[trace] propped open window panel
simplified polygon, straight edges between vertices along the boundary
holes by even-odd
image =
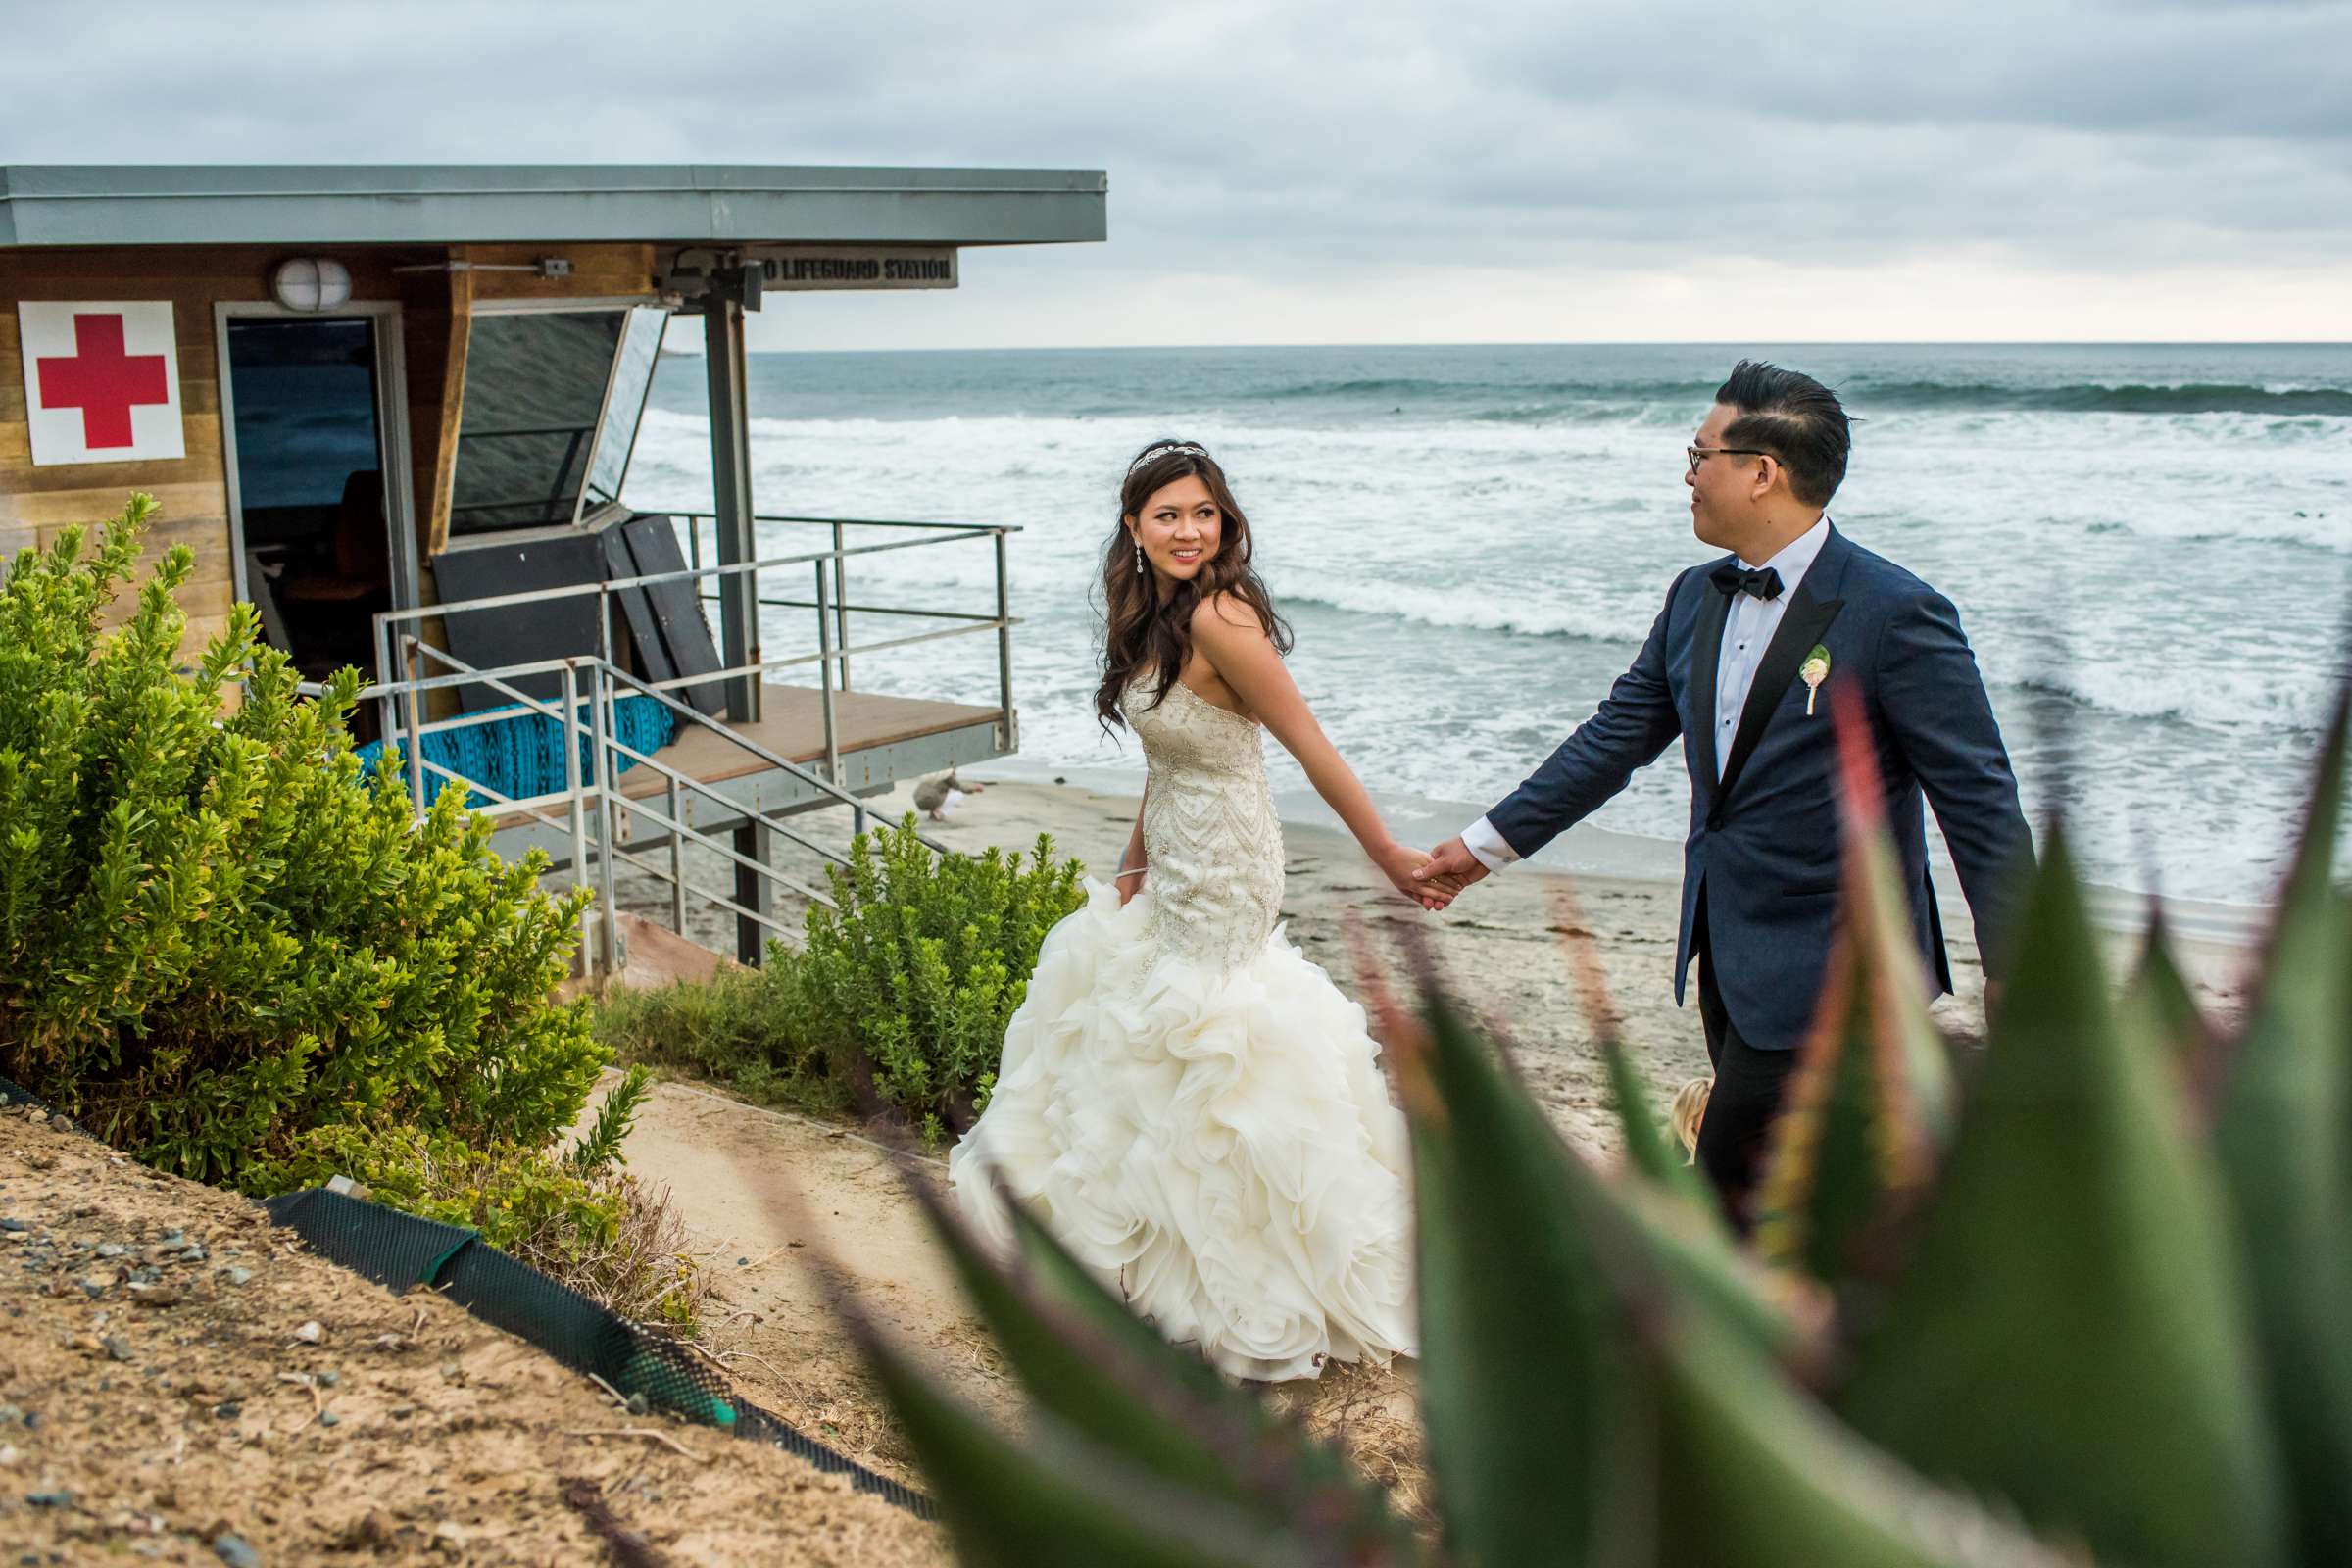
[[[585,513],[617,500],[646,402],[667,311],[661,306],[621,303],[531,304],[477,307],[469,325],[449,518],[449,548],[575,528]]]

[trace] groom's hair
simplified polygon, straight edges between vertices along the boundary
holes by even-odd
[[[1779,459],[1787,472],[1792,496],[1808,506],[1826,506],[1843,479],[1850,448],[1849,420],[1836,394],[1811,377],[1768,363],[1742,360],[1717,391],[1715,401],[1738,410],[1740,415],[1727,428],[1722,441],[1726,446],[1761,448]]]

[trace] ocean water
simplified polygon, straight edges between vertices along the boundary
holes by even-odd
[[[1298,635],[1292,668],[1327,731],[1377,796],[1427,822],[1485,808],[1589,714],[1638,649],[1676,571],[1712,554],[1690,536],[1682,450],[1738,350],[1699,346],[1523,346],[759,355],[750,363],[756,505],[763,514],[1008,522],[1022,748],[1016,771],[1141,777],[1135,742],[1103,737],[1092,714],[1098,622],[1091,599],[1126,462],[1148,438],[1170,434],[1205,442],[1225,464],[1256,534],[1259,567]],[[1836,385],[1858,423],[1848,479],[1830,510],[1841,530],[1924,576],[1959,605],[2037,823],[2059,813],[2096,880],[2180,899],[2254,905],[2276,887],[2352,621],[2352,346],[1834,346],[1753,348]],[[663,361],[624,492],[640,508],[708,509],[710,492],[701,361]],[[994,604],[994,556],[975,542],[872,556],[849,566],[850,602],[986,612]],[[858,687],[971,701],[994,698],[997,649],[986,636],[882,653],[853,667]],[[1679,843],[1689,789],[1673,749],[1593,820],[1624,835]],[[762,630],[770,658],[815,646],[808,612],[770,609]],[[761,542],[768,555],[822,545],[822,532],[774,524]],[[861,614],[855,642],[906,634],[925,623]],[[1304,790],[1285,758],[1276,787]]]

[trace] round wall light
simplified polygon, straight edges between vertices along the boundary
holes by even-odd
[[[289,310],[309,313],[333,310],[347,303],[351,296],[351,277],[345,265],[329,259],[297,258],[285,261],[276,269],[271,286],[277,302]]]

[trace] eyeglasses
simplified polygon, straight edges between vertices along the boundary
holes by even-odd
[[[1753,449],[1690,446],[1686,448],[1690,473],[1695,475],[1704,457],[1713,454],[1736,455],[1778,456],[1762,449]]]

